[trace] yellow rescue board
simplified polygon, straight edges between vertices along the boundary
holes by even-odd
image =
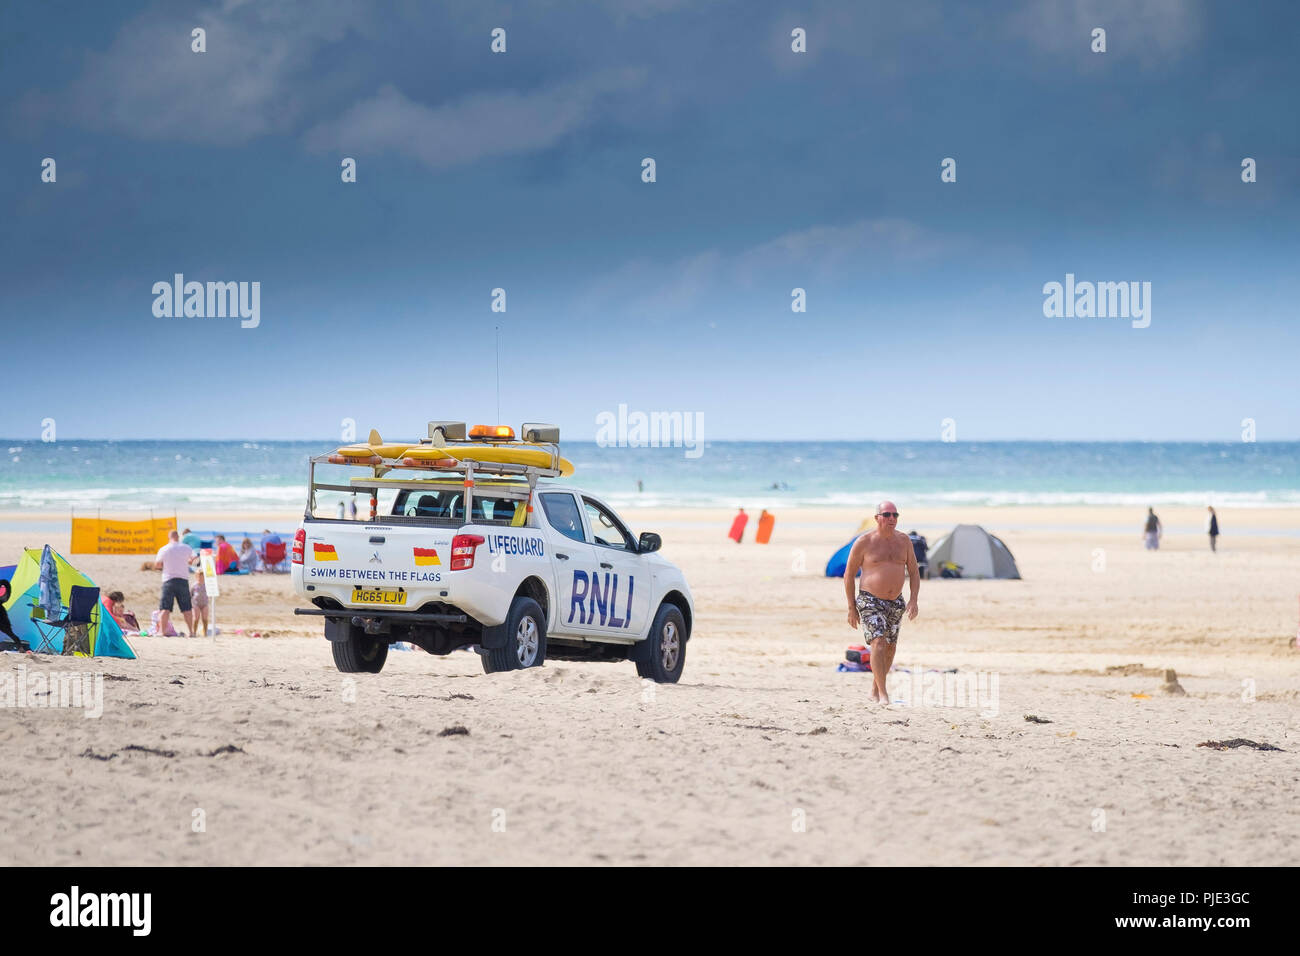
[[[515,464],[543,468],[550,468],[553,462],[550,446],[521,443],[460,443],[438,446],[417,442],[385,443],[372,440],[372,443],[350,445],[339,448],[335,454],[341,457],[363,460],[376,455],[386,459],[410,458],[416,461],[431,462],[448,459],[482,462]],[[574,465],[568,459],[560,458],[560,474],[567,477],[574,473]],[[372,433],[372,439],[378,439],[377,433]]]
[[[426,445],[409,447],[403,456],[419,461],[435,461],[454,457],[442,447]]]
[[[475,443],[448,445],[429,450],[443,457],[455,458],[460,461],[470,461],[515,464],[543,468],[550,468],[553,461],[549,446],[532,446],[521,444],[498,444]],[[566,459],[560,457],[560,472],[562,476],[573,475],[574,465]]]
[[[357,444],[340,447],[334,454],[349,458],[367,458],[373,455],[378,455],[385,458],[398,458],[403,456],[407,449],[419,447],[419,441],[408,442],[365,444]]]

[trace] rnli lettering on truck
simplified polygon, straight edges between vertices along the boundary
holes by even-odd
[[[513,535],[494,534],[485,536],[489,552],[494,554],[545,557],[543,538],[538,537],[521,537]]]
[[[630,624],[631,609],[634,590],[634,575],[626,578],[627,596],[622,619],[618,617],[619,574],[604,573],[602,583],[600,572],[594,572],[589,575],[586,571],[575,569],[573,573],[572,599],[568,622],[573,623],[575,611],[579,616],[579,624],[595,624],[597,615],[601,626],[615,628],[627,628]]]

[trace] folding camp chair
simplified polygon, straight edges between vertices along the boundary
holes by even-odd
[[[286,544],[282,541],[264,542],[260,557],[265,571],[270,572],[275,570],[286,560]]]
[[[62,633],[63,654],[71,654],[79,652],[89,654],[89,630],[95,612],[99,605],[100,588],[75,585],[71,588],[69,605],[61,619],[49,620],[45,615],[45,609],[34,605],[31,620],[41,638],[36,652],[54,653],[53,640],[57,634]]]

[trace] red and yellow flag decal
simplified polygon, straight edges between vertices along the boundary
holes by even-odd
[[[413,548],[414,562],[416,566],[421,566],[440,565],[441,563],[436,549],[430,548]]]
[[[314,558],[316,562],[326,561],[338,561],[338,556],[334,546],[329,544],[313,543],[313,550]]]

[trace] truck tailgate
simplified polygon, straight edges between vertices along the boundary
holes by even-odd
[[[304,524],[306,532],[302,571],[304,589],[314,596],[330,596],[346,607],[369,607],[415,610],[428,601],[449,601],[450,561],[451,540],[459,529],[330,521],[309,521]]]

